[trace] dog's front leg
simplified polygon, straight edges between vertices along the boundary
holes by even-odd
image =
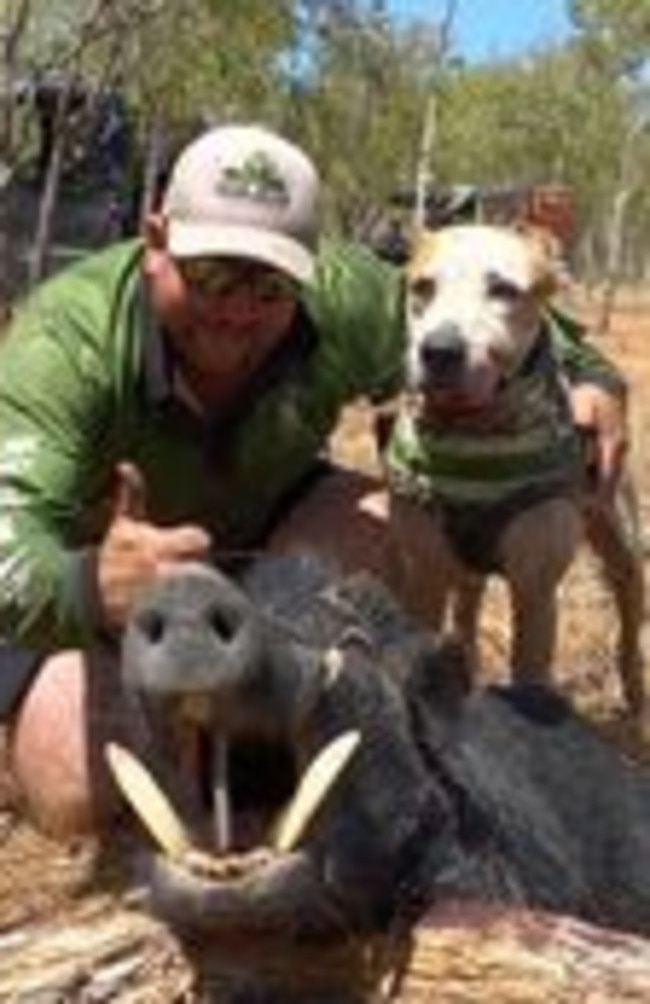
[[[421,623],[437,632],[443,632],[450,619],[455,640],[462,645],[472,672],[477,669],[477,625],[481,588],[467,588],[467,571],[460,563],[449,542],[436,510],[396,495],[391,495],[389,523],[390,575],[392,587],[407,611]]]
[[[623,696],[629,713],[647,728],[648,708],[642,644],[643,627],[645,615],[645,581],[643,543],[639,526],[638,503],[634,493],[634,487],[628,474],[624,471],[613,504],[609,505],[592,496],[587,499],[584,510],[587,539],[601,562],[605,579],[610,588],[618,617],[619,632],[617,658]]]
[[[487,577],[465,570],[452,599],[451,616],[452,631],[456,639],[461,643],[467,659],[474,672],[478,672],[481,662],[481,654],[479,642],[481,606],[487,582]]]
[[[523,682],[550,683],[550,673],[554,657],[557,629],[557,588],[575,555],[581,536],[581,519],[577,506],[569,499],[557,498],[536,505],[517,516],[505,530],[500,548],[504,573],[510,592],[513,614],[513,626],[511,664],[514,678]]]

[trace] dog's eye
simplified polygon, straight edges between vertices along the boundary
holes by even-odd
[[[492,273],[487,276],[487,293],[491,298],[501,300],[505,302],[512,303],[519,301],[524,295],[523,290],[513,282],[495,273]]]
[[[412,308],[416,311],[424,309],[428,303],[432,300],[435,295],[436,289],[435,281],[431,278],[418,278],[410,283],[408,292]]]

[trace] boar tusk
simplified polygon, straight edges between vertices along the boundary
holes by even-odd
[[[151,836],[170,858],[198,868],[206,874],[221,880],[244,871],[244,863],[228,859],[221,860],[198,849],[169,799],[141,761],[127,749],[115,743],[108,743],[105,752],[108,764],[119,788]],[[348,730],[323,747],[305,770],[293,799],[278,823],[272,847],[272,853],[289,853],[295,848],[359,745],[362,736],[358,730]],[[264,852],[264,862],[268,857],[268,852]]]
[[[119,788],[147,830],[167,855],[176,860],[182,859],[193,847],[193,841],[167,796],[141,761],[127,749],[115,743],[107,743],[105,753],[108,764]]]
[[[321,806],[358,746],[361,738],[358,730],[348,730],[322,748],[306,769],[299,783],[298,788],[290,804],[280,819],[273,842],[273,850],[286,853],[293,849],[302,837],[316,812]]]
[[[232,827],[230,805],[228,790],[228,745],[225,739],[219,737],[214,741],[212,753],[213,820],[215,845],[218,852],[226,852],[232,843]]]

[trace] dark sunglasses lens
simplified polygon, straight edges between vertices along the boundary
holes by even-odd
[[[255,265],[245,265],[240,262],[233,262],[211,258],[191,258],[177,261],[177,267],[186,285],[193,291],[202,296],[218,297],[241,291],[256,299],[271,302],[296,298],[298,292],[298,285],[291,277],[273,270]]]
[[[232,275],[231,271],[225,263],[212,259],[191,258],[177,261],[177,265],[184,281],[187,285],[198,292],[203,293],[217,294],[227,287],[231,280]]]
[[[288,276],[277,272],[263,272],[258,274],[257,279],[251,283],[251,289],[254,289],[256,296],[261,299],[272,300],[276,300],[295,299],[298,294],[298,287],[296,282]]]

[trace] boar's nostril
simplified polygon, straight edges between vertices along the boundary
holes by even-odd
[[[230,611],[225,611],[219,607],[214,607],[208,614],[207,620],[211,630],[216,634],[221,642],[229,643],[237,634],[240,627],[241,618],[237,617]]]
[[[160,643],[165,633],[165,620],[162,614],[155,610],[147,610],[142,612],[139,617],[139,628],[141,633],[151,645],[155,645]]]

